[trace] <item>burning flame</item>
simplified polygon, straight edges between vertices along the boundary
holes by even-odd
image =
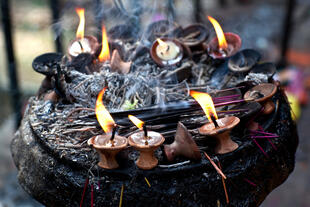
[[[111,132],[113,127],[114,127],[115,123],[112,117],[108,111],[105,107],[102,102],[103,95],[107,87],[105,87],[105,88],[101,90],[97,97],[95,111],[97,119],[103,130],[107,133]]]
[[[211,115],[212,114],[217,120],[218,118],[212,99],[211,96],[209,94],[195,91],[190,91],[190,95],[199,103],[207,117],[210,122],[212,122]]]
[[[78,15],[80,20],[79,23],[76,33],[76,37],[80,39],[83,39],[84,37],[85,21],[85,9],[83,8],[76,8],[76,12]]]
[[[128,118],[140,129],[142,129],[144,124],[144,122],[132,115],[128,115]]]
[[[110,54],[108,42],[106,31],[105,27],[103,25],[102,28],[102,48],[100,53],[98,57],[98,58],[100,62],[103,62],[110,59]]]
[[[167,43],[166,43],[162,40],[159,38],[156,39],[156,40],[158,43],[160,47],[166,48],[168,46]]]
[[[210,16],[208,16],[209,21],[211,22],[216,32],[216,33],[218,40],[219,48],[226,50],[228,47],[227,42],[225,38],[225,36],[221,27],[217,21],[213,18]]]

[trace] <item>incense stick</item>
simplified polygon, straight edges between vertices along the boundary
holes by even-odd
[[[243,179],[251,185],[255,187],[258,186],[253,182],[251,181],[246,178]]]
[[[279,136],[276,134],[263,131],[253,130],[249,130],[250,132],[255,133],[259,133],[269,135]]]
[[[123,194],[124,190],[124,184],[122,184],[120,197],[119,206],[120,207],[122,207]]]
[[[252,139],[254,142],[263,153],[267,158],[268,156],[267,154],[263,149],[258,143],[255,139]]]
[[[91,207],[93,207],[94,195],[94,186],[95,185],[91,184]]]
[[[206,152],[204,152],[204,154],[213,166],[218,173],[225,179],[226,179],[226,178],[225,174],[221,171],[211,158],[210,158]]]
[[[268,138],[266,139],[271,138],[279,138],[279,136],[253,136],[253,135],[249,137],[254,138]]]
[[[224,178],[222,176],[222,182],[225,194],[226,199],[226,203],[229,204],[229,199],[227,190]],[[219,168],[222,169],[220,162],[218,161]]]
[[[80,207],[82,207],[85,195],[86,190],[89,183],[89,179],[87,178],[85,182],[83,191],[82,196],[80,203]]]
[[[144,178],[146,182],[150,189],[151,186],[147,178],[145,176]]]

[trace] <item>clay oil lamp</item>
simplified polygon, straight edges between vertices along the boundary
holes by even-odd
[[[108,34],[111,39],[116,40],[118,39],[123,41],[126,42],[132,42],[136,40],[138,36],[137,34],[138,32],[138,28],[135,27],[130,24],[118,24],[120,25],[116,25],[109,29]]]
[[[77,27],[76,37],[70,44],[68,48],[68,53],[71,58],[77,57],[79,55],[83,53],[90,53],[88,54],[94,55],[98,49],[99,45],[97,38],[93,36],[84,36],[85,24],[85,10],[82,8],[77,8],[76,11],[78,15],[80,20],[78,28]]]
[[[203,135],[214,137],[216,140],[216,145],[214,151],[218,154],[223,154],[231,152],[238,148],[238,144],[231,140],[230,136],[230,132],[240,121],[239,117],[231,116],[227,116],[223,118],[218,119],[216,111],[210,95],[206,93],[198,92],[194,91],[190,91],[190,95],[199,103],[206,115],[209,121],[209,122],[198,129],[199,133]]]
[[[161,21],[156,21],[148,25],[148,26],[145,33],[146,37],[147,40],[152,43],[153,42],[158,38],[168,37],[172,37],[176,36],[180,33],[182,32],[182,27],[179,25],[177,23],[166,20],[159,20]]]
[[[107,169],[114,169],[119,167],[115,157],[118,152],[126,148],[128,143],[127,138],[120,136],[116,135],[117,126],[114,121],[112,117],[108,111],[105,107],[102,102],[103,95],[106,89],[105,87],[99,94],[96,103],[96,111],[95,109],[97,119],[102,128],[106,134],[102,135],[98,135],[93,137],[88,140],[88,145],[92,146],[95,148],[99,155],[100,160],[98,164],[99,167]]]
[[[179,121],[177,128],[174,142],[172,144],[168,145],[164,145],[164,149],[166,156],[169,161],[173,161],[177,156],[181,156],[194,160],[199,160],[201,159],[201,155],[199,150],[195,142],[185,126],[180,122]]]
[[[128,74],[130,71],[131,66],[132,62],[130,61],[127,62],[123,61],[118,51],[119,50],[115,50],[117,49],[113,50],[111,61],[111,71],[113,72],[117,72],[121,74]]]
[[[257,64],[250,72],[250,74],[263,74],[267,76],[268,80],[271,80],[273,76],[276,72],[276,66],[272,63],[260,63],[262,64]]]
[[[154,131],[148,131],[144,122],[135,117],[131,115],[127,116],[141,131],[133,134],[128,138],[129,144],[139,151],[140,155],[137,161],[136,160],[136,165],[141,169],[145,170],[149,170],[152,169],[158,165],[158,159],[155,157],[154,152],[161,145],[162,145],[165,140],[163,136],[161,134]]]
[[[228,68],[233,72],[239,74],[246,74],[258,63],[261,58],[261,56],[257,51],[250,49],[247,49],[240,51],[231,57],[230,58],[228,62]]]
[[[153,60],[159,65],[163,67],[165,66],[169,66],[174,65],[178,63],[182,60],[183,56],[183,49],[181,43],[175,39],[163,38],[162,39],[158,38],[153,44],[150,50],[150,53]]]
[[[178,40],[188,47],[193,51],[197,51],[204,50],[203,44],[207,39],[209,36],[209,32],[207,28],[204,25],[200,24],[192,24],[183,29],[181,33],[178,36]]]
[[[215,29],[217,37],[213,38],[208,44],[208,52],[211,57],[215,59],[223,59],[231,56],[237,53],[238,51],[241,47],[242,42],[240,37],[236,34],[232,33],[224,33],[219,24],[215,19],[209,16],[208,17],[209,21],[210,21]]]
[[[257,85],[247,91],[244,95],[244,99],[258,102],[264,107],[263,114],[269,114],[273,112],[275,108],[275,105],[271,99],[271,97],[275,94],[277,90],[277,86],[275,84],[269,83],[263,83],[258,85]]]

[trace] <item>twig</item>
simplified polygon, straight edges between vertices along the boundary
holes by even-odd
[[[68,134],[74,132],[81,132],[88,131],[92,129],[96,129],[96,126],[92,126],[94,127],[87,127],[75,129],[71,129],[62,133],[63,134]]]
[[[68,113],[67,116],[68,121],[69,119],[72,115],[74,113],[78,111],[84,110],[91,111],[95,111],[95,109],[91,108],[75,108],[75,109]]]

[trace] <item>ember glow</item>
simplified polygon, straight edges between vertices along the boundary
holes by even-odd
[[[101,51],[98,57],[98,58],[100,62],[103,62],[110,59],[110,53],[109,49],[108,40],[105,27],[103,25],[102,28],[102,46]]]
[[[85,22],[85,9],[83,8],[76,8],[76,12],[78,15],[80,20],[79,23],[76,33],[76,37],[80,39],[83,39],[84,38]]]
[[[217,36],[219,47],[220,49],[227,50],[228,48],[227,42],[225,36],[221,27],[217,21],[213,18],[210,16],[208,16],[209,21],[211,22],[215,30]]]
[[[206,115],[209,121],[212,122],[211,115],[212,114],[217,120],[218,118],[214,105],[214,104],[210,95],[206,93],[194,91],[190,91],[190,95],[199,103]]]
[[[105,107],[102,102],[103,95],[107,87],[105,87],[105,88],[101,90],[97,98],[96,102],[96,106],[95,110],[97,119],[103,130],[107,133],[111,132],[115,124],[115,123],[112,117],[108,111]]]
[[[128,115],[128,117],[138,128],[142,130],[144,123],[144,122],[132,115]]]

